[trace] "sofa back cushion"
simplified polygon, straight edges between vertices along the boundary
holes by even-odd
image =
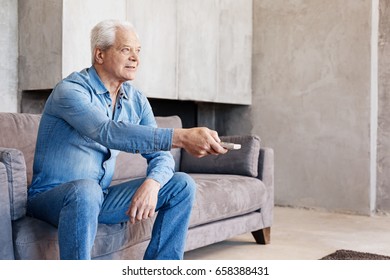
[[[27,182],[28,186],[31,182],[32,176],[32,171],[35,147],[36,146],[37,134],[40,118],[41,120],[41,115],[35,114],[7,113],[0,113],[0,147],[8,148],[12,148],[20,150],[23,154],[26,163],[27,177]]]
[[[144,177],[146,176],[147,163],[145,159],[139,154],[133,154],[124,152],[120,152],[117,158],[115,171],[112,184],[116,184],[129,179]],[[181,128],[182,124],[181,119],[177,116],[170,116],[168,117],[156,117],[156,120],[158,127],[165,128]],[[175,170],[178,172],[181,158],[181,149],[172,149],[171,152],[174,158],[175,162]]]

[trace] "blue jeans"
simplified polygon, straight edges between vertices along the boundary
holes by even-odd
[[[108,188],[108,192],[104,193],[99,185],[95,181],[82,179],[63,184],[42,193],[37,194],[28,199],[27,211],[29,215],[47,222],[57,227],[60,253],[60,259],[90,259],[92,249],[97,231],[98,223],[113,224],[129,221],[126,212],[137,189],[144,179],[133,180]],[[195,195],[195,183],[188,174],[177,172],[169,182],[160,189],[156,209],[158,213],[153,227],[151,240],[145,252],[144,259],[183,259],[186,238],[191,211]]]

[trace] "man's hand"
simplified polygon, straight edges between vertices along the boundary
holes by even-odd
[[[212,154],[216,155],[219,154],[223,154],[228,151],[219,144],[221,141],[218,136],[218,133],[205,127],[194,127],[196,128],[184,129],[175,129],[174,131],[172,145],[175,148],[184,148],[188,152],[194,156],[199,158],[207,155]]]
[[[133,225],[137,221],[144,220],[154,216],[157,203],[159,188],[160,190],[160,184],[152,179],[146,179],[142,185],[138,189],[135,193],[129,208],[126,214],[130,217],[130,221]]]

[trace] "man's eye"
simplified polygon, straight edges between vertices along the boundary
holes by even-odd
[[[120,51],[124,54],[129,54],[130,52],[130,48],[124,48]]]

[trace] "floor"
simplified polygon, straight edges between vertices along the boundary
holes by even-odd
[[[311,210],[276,207],[274,214],[274,224],[271,230],[271,245],[257,245],[250,233],[238,236],[228,240],[185,253],[185,259],[190,260],[235,260],[314,260],[319,259],[339,249],[343,249],[380,254],[390,256],[390,216],[371,216],[373,217],[330,213]]]

